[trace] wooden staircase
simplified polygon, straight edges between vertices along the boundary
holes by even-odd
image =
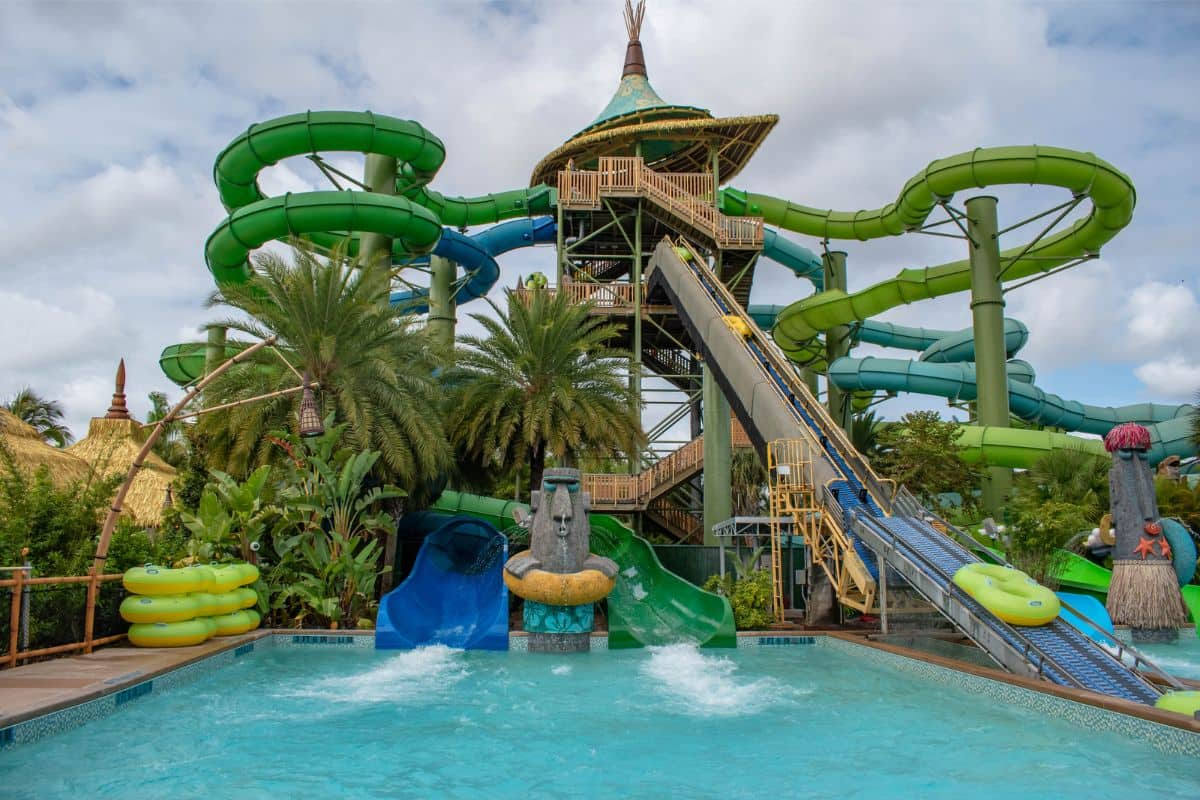
[[[702,434],[635,475],[585,473],[582,478],[583,490],[591,494],[591,509],[601,512],[618,512],[647,511],[653,502],[703,470],[704,456],[703,436]],[[747,448],[751,446],[748,436],[737,421],[732,420],[732,441],[734,448]]]
[[[645,197],[659,212],[665,212],[680,231],[710,243],[716,250],[761,250],[763,242],[763,219],[756,217],[733,217],[724,215],[713,205],[714,185],[711,173],[659,173],[646,167],[642,157],[600,157],[597,171],[565,170],[558,173],[558,203],[564,210],[600,210],[603,197]]]

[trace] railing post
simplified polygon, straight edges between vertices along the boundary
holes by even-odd
[[[19,623],[20,619],[20,599],[23,594],[23,582],[24,570],[14,570],[13,576],[14,584],[12,588],[12,597],[10,613],[10,635],[8,661],[10,667],[15,667],[17,663]]]
[[[90,654],[93,650],[92,645],[94,630],[94,621],[98,576],[97,571],[94,566],[89,571],[89,577],[87,595],[85,621],[84,652]]]
[[[31,597],[31,587],[26,581],[21,594],[20,625],[20,641],[21,651],[29,650],[30,603]],[[33,577],[32,570],[32,564],[27,557],[29,548],[22,548],[22,556],[27,556],[23,565],[25,569],[21,571],[27,581]]]

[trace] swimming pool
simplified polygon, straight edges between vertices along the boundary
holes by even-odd
[[[439,797],[457,798],[666,797],[946,797],[1088,798],[1198,795],[1200,767],[1195,759],[1168,755],[1114,733],[1096,732],[1019,707],[1004,706],[825,646],[754,647],[713,653],[681,645],[652,650],[605,652],[565,657],[508,652],[459,652],[440,647],[397,653],[354,648],[262,648],[184,686],[129,702],[112,715],[66,733],[0,752],[0,788],[12,798]]]
[[[1194,680],[1200,680],[1200,638],[1189,629],[1181,631],[1178,641],[1166,644],[1150,644],[1140,643],[1136,645],[1139,651],[1166,672],[1179,677]]]

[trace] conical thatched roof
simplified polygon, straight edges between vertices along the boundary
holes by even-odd
[[[542,159],[533,171],[530,184],[556,183],[557,173],[571,165],[578,169],[595,169],[599,157],[641,155],[649,168],[662,172],[702,172],[711,167],[710,154],[715,148],[721,182],[732,179],[740,172],[778,121],[777,115],[764,115],[718,118],[704,108],[669,103],[658,94],[649,82],[640,34],[645,11],[644,0],[639,0],[637,7],[627,0],[625,13],[628,41],[621,79],[614,95],[607,105],[589,125]]]
[[[96,469],[99,474],[106,476],[126,473],[144,444],[151,429],[144,428],[128,414],[124,393],[125,369],[123,359],[117,371],[116,388],[106,417],[91,419],[87,437],[68,448],[68,452],[79,457]],[[135,478],[124,500],[122,514],[130,514],[139,525],[155,525],[160,521],[167,490],[176,477],[177,470],[155,454],[149,453]]]
[[[50,476],[56,485],[64,486],[74,481],[86,480],[90,472],[90,465],[81,458],[45,443],[34,428],[21,420],[6,409],[0,408],[0,440],[11,455],[18,469],[31,474],[44,465],[48,467]]]
[[[133,419],[92,418],[87,437],[68,448],[69,452],[95,467],[98,473],[105,476],[116,474],[124,475],[144,443],[150,429],[144,429]],[[136,477],[123,503],[123,514],[129,513],[139,525],[154,525],[160,522],[167,488],[175,479],[177,470],[151,452]]]

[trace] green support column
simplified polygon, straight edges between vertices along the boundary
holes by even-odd
[[[819,386],[818,377],[819,373],[810,367],[802,367],[800,370],[801,378],[803,382],[814,397],[819,396]]]
[[[844,292],[847,288],[846,255],[845,251],[827,251],[822,257],[825,290],[837,289]],[[844,430],[850,431],[852,414],[844,392],[827,378],[827,408],[835,423]],[[838,326],[826,332],[826,355],[828,363],[832,364],[835,360],[848,354],[850,349],[850,330],[848,326]]]
[[[396,195],[397,163],[396,158],[373,154],[367,154],[365,159],[364,174],[364,183],[372,192],[390,195]],[[369,264],[378,256],[385,268],[390,267],[392,238],[376,233],[362,233],[360,240],[360,256],[364,264]],[[380,258],[379,253],[387,254]]]
[[[436,347],[448,361],[453,357],[456,319],[453,289],[456,268],[454,261],[433,255],[430,260],[431,278],[429,290],[429,307],[427,327]]]
[[[971,301],[976,359],[978,423],[985,426],[1008,427],[1010,418],[1003,316],[1005,305],[1002,290],[997,217],[997,198],[989,196],[980,196],[966,200],[967,230],[971,239],[969,257],[971,280]],[[1003,518],[1003,509],[1012,489],[1012,469],[990,466],[985,472],[982,490],[985,511],[999,521]]]
[[[702,393],[704,430],[703,435],[704,471],[703,524],[705,546],[719,543],[713,533],[713,526],[732,517],[731,457],[732,452],[731,409],[706,362],[702,368],[703,382]]]
[[[225,347],[227,329],[223,327],[210,327],[207,332],[207,342],[205,350],[205,360],[204,371],[206,375],[211,372],[224,361],[226,360]]]

